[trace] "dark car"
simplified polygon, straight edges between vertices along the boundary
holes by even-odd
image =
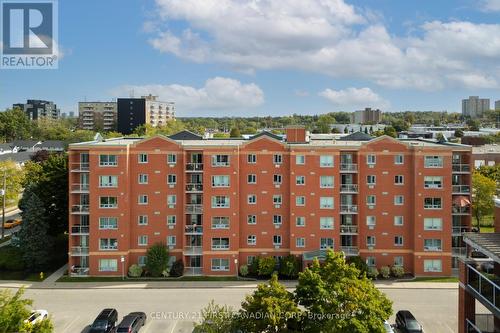
[[[406,310],[400,310],[396,315],[396,325],[400,332],[405,333],[423,333],[423,329],[422,327],[415,318],[410,311]]]
[[[116,332],[117,333],[136,333],[144,326],[146,319],[146,314],[143,312],[132,312],[125,316],[117,327]]]
[[[118,319],[118,313],[116,309],[109,308],[101,311],[101,312],[96,318],[91,326],[89,333],[109,333],[114,332],[115,326]]]

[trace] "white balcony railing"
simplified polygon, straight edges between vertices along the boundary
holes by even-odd
[[[187,204],[185,209],[185,213],[188,214],[202,214],[203,212],[203,205],[201,204]]]
[[[87,163],[72,163],[71,166],[71,172],[89,172],[90,165],[87,161]]]
[[[89,205],[72,205],[71,208],[71,213],[74,214],[88,214],[89,212]]]
[[[359,255],[359,251],[358,247],[350,246],[341,246],[340,249],[346,256],[355,256]]]
[[[71,234],[74,235],[88,235],[89,233],[89,226],[85,226],[77,225],[71,227]]]
[[[184,255],[201,255],[202,253],[202,246],[186,246],[184,249]]]
[[[88,256],[89,252],[89,248],[87,247],[76,246],[70,248],[70,255],[73,256]]]
[[[195,235],[199,235],[203,234],[203,227],[199,225],[186,225],[185,228],[185,232],[186,234]]]
[[[358,206],[356,205],[341,205],[340,208],[340,212],[343,213],[357,213],[358,211]]]
[[[340,191],[342,193],[357,193],[358,191],[358,185],[356,184],[341,184]]]
[[[71,188],[71,192],[74,193],[88,193],[89,191],[89,184],[72,184]]]
[[[354,225],[341,225],[340,228],[340,233],[343,234],[357,234],[358,232],[358,226]]]
[[[468,185],[453,185],[452,188],[452,193],[455,193],[466,194],[470,193],[470,186]]]
[[[340,171],[343,172],[357,172],[358,168],[357,164],[350,163],[346,163],[344,164],[340,164]]]
[[[203,171],[203,163],[187,163],[186,166],[186,170],[189,171],[194,172],[199,171]]]
[[[453,163],[452,166],[452,172],[459,173],[469,173],[470,171],[470,166],[469,164],[465,164]]]
[[[500,311],[500,286],[498,281],[496,282],[488,278],[469,264],[468,263],[466,267],[467,271],[467,286],[473,289],[481,298],[492,306],[498,311]]]

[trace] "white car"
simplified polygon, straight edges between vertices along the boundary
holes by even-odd
[[[33,310],[30,315],[29,318],[24,321],[25,323],[29,323],[33,325],[34,325],[48,318],[48,311],[39,309],[41,310]]]
[[[384,321],[384,326],[386,333],[395,333],[392,327],[389,323],[388,321]]]

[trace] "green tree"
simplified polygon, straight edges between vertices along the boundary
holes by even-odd
[[[258,274],[261,276],[270,276],[273,272],[275,268],[276,264],[275,258],[271,257],[263,257],[265,258],[260,258],[258,262]]]
[[[493,198],[495,194],[496,189],[496,185],[495,181],[485,176],[478,172],[474,172],[472,177],[473,195],[473,203],[472,201],[473,212],[476,219],[478,229],[480,230],[480,226],[482,217],[493,213],[494,205]]]
[[[13,140],[26,139],[30,138],[33,128],[33,124],[23,111],[17,108],[5,111],[0,113],[0,141],[9,142]]]
[[[163,243],[156,243],[149,248],[146,253],[146,270],[154,277],[159,277],[168,269],[169,253],[168,249]]]
[[[395,128],[391,126],[386,126],[384,129],[384,134],[395,138],[397,137],[397,132]]]
[[[466,122],[467,125],[470,131],[479,131],[480,123],[478,120],[472,119],[468,119]]]
[[[301,263],[297,257],[293,255],[288,255],[280,260],[280,262],[279,273],[283,276],[289,278],[296,278],[298,275],[300,271],[301,267]]]
[[[5,194],[6,206],[8,207],[16,203],[18,199],[21,192],[22,186],[24,179],[24,174],[23,170],[16,166],[15,162],[8,160],[10,161],[0,161],[0,188],[3,188],[4,175],[5,176],[6,186],[6,196]],[[0,208],[3,204],[3,196],[0,196]]]
[[[201,310],[201,322],[195,325],[195,329],[194,332],[207,333],[230,333],[236,331],[234,317],[234,311],[231,307],[224,305],[218,305],[212,300],[208,305],[208,306]]]
[[[353,265],[347,264],[342,253],[335,253],[330,249],[322,266],[316,259],[310,268],[299,274],[299,279],[295,294],[299,304],[304,307],[306,312],[303,330],[307,332],[327,332],[380,333],[385,332],[383,321],[389,318],[392,312],[392,303],[383,293],[378,290],[366,276],[360,275],[360,271]]]
[[[317,131],[320,133],[331,133],[331,126],[334,122],[335,124],[335,119],[331,116],[327,114],[323,114],[318,117],[317,126]]]
[[[237,127],[233,127],[232,129],[231,127],[230,136],[232,138],[237,138],[241,137],[241,135],[240,131]]]
[[[457,129],[456,131],[455,129],[454,136],[454,137],[458,138],[462,138],[464,135],[464,134],[463,130],[459,129]]]
[[[482,166],[477,169],[477,172],[495,181],[498,188],[500,185],[500,164],[496,164],[493,166]]]

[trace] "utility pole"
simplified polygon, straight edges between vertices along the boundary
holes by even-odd
[[[2,203],[3,207],[2,212],[2,231],[1,236],[2,234],[2,240],[4,237],[5,217],[6,201],[6,170],[4,170],[3,177],[3,187],[1,191],[2,199]]]

